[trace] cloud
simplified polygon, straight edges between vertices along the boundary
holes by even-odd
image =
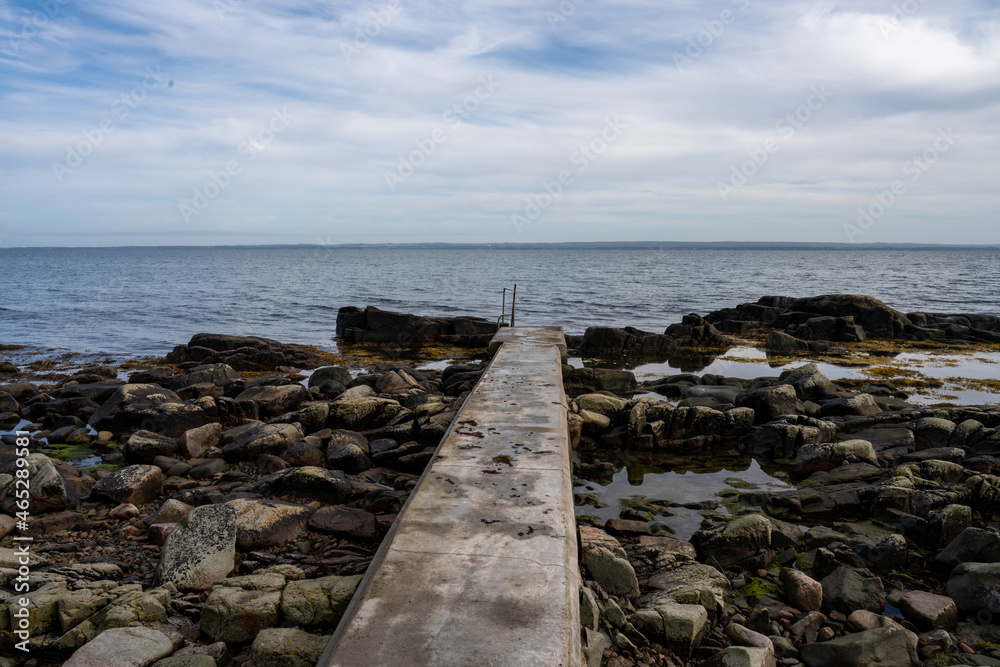
[[[995,119],[1000,93],[1000,10],[981,2],[826,3],[734,1],[662,3],[632,1],[608,5],[587,0],[438,3],[392,0],[357,3],[221,0],[139,5],[119,0],[86,6],[69,0],[4,6],[0,12],[0,59],[6,81],[0,92],[1,168],[5,245],[114,244],[142,239],[178,243],[316,242],[317,238],[351,241],[774,240],[841,241],[858,208],[893,181],[944,127],[961,137],[865,235],[864,241],[999,242],[991,177],[1000,145]],[[514,217],[598,135],[609,118],[621,118],[628,128],[582,170],[531,225],[517,228]],[[204,208],[186,220],[180,209],[233,161],[241,168]],[[771,138],[778,146],[728,198],[719,191]],[[295,119],[265,144],[253,142],[282,108]],[[423,150],[411,174],[391,188],[385,176]],[[816,86],[826,86],[832,97],[797,121]],[[494,92],[476,97],[485,77],[497,83]],[[24,21],[44,24],[29,36]],[[163,74],[151,86],[148,71]]]

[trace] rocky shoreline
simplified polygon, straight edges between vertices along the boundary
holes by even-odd
[[[14,363],[0,369],[12,380],[0,386],[0,428],[31,431],[32,655],[38,665],[315,665],[366,567],[485,365],[482,352],[497,325],[477,318],[427,318],[369,308],[342,308],[336,323],[342,352],[375,346],[357,377],[327,353],[261,338],[200,333],[155,364],[127,369],[95,364],[41,385]],[[600,487],[615,470],[614,453],[743,452],[787,472],[791,490],[737,488],[700,507],[705,522],[689,541],[672,537],[670,498],[647,498],[606,521],[580,516],[583,638],[588,665],[1000,665],[1000,624],[991,617],[1000,607],[1000,525],[993,520],[1000,496],[1000,406],[919,407],[890,381],[842,386],[805,363],[778,376],[752,379],[684,373],[640,383],[629,370],[563,366],[577,479],[579,505],[600,504]],[[599,326],[566,342],[587,357],[632,360],[717,355],[753,335],[775,355],[834,355],[872,340],[919,345],[983,346],[1000,336],[1000,317],[900,313],[868,297],[838,295],[799,300],[775,297],[671,324],[662,334]],[[0,665],[16,664],[10,610],[15,569],[14,434],[0,436]],[[425,346],[454,346],[480,358],[434,370],[418,370],[404,360]],[[94,453],[102,465],[69,465]]]

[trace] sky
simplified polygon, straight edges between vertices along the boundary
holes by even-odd
[[[573,0],[382,1],[349,3],[302,0],[172,0],[152,3],[118,0],[0,2],[0,247],[307,243],[637,241],[743,241],[999,243],[997,171],[1000,166],[1000,3],[974,0],[878,0],[831,2],[736,0],[668,2]]]

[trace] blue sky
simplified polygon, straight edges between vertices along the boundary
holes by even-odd
[[[619,240],[999,243],[997,172],[1000,159],[1000,8],[994,1],[792,2],[749,0],[605,3],[589,0],[350,3],[258,0],[172,0],[166,3],[46,0],[0,3],[0,242],[3,246],[407,242],[519,242]]]

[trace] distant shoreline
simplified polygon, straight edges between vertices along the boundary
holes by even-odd
[[[765,250],[988,250],[1000,250],[1000,244],[932,244],[910,243],[857,243],[787,242],[743,242],[729,241],[707,242],[658,242],[654,241],[624,242],[605,242],[499,243],[376,243],[326,244],[194,245],[168,245],[74,246],[20,246],[0,247],[0,251],[23,250],[139,249],[277,249],[297,249],[312,250],[317,249],[458,250],[550,250],[590,250],[607,249],[630,250],[666,249]]]

